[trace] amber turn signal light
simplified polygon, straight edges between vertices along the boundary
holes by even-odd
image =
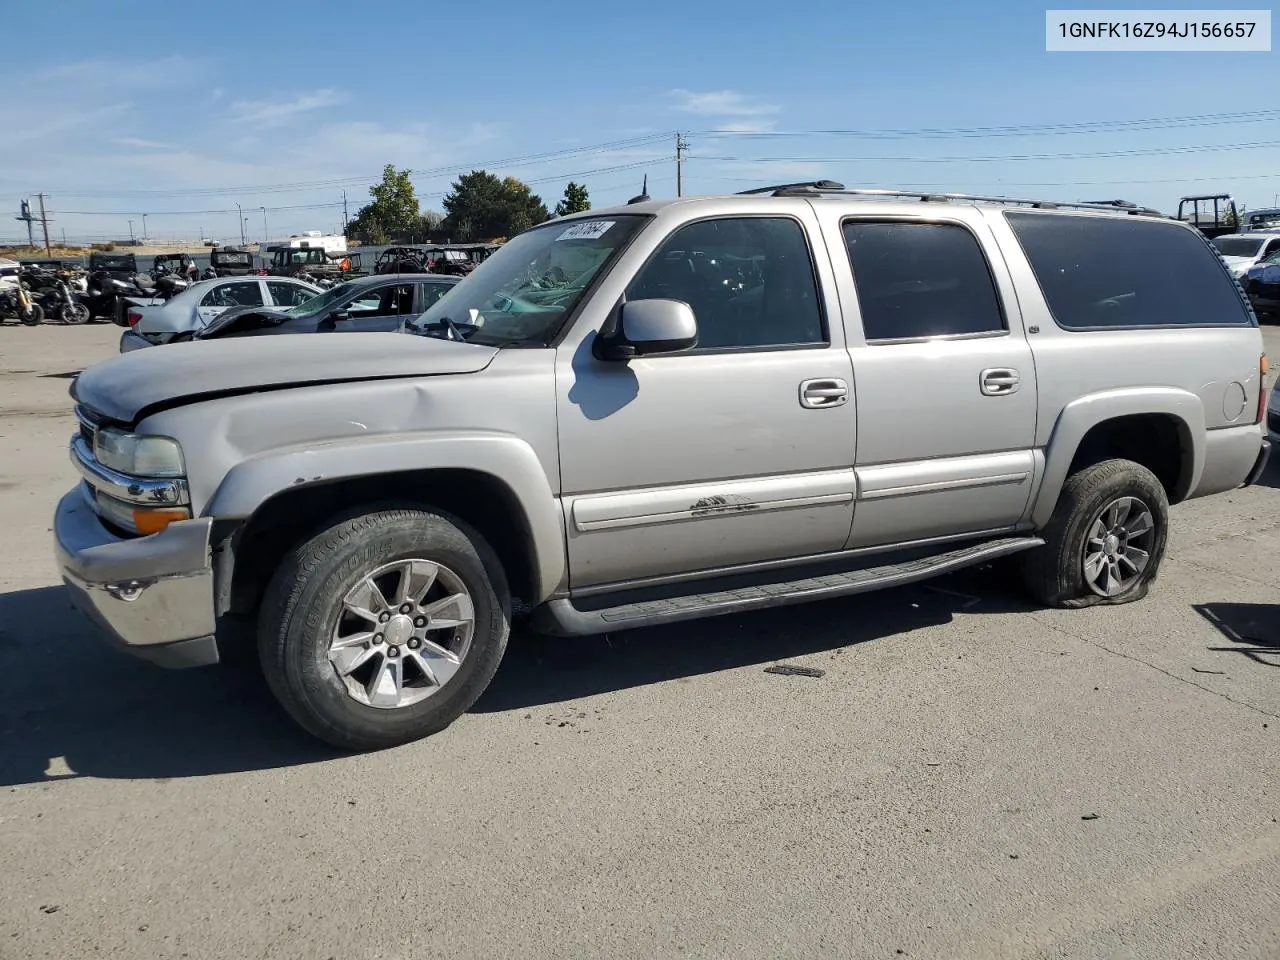
[[[139,534],[146,535],[162,532],[171,523],[190,519],[190,513],[184,509],[158,509],[135,509],[132,514],[135,528]]]

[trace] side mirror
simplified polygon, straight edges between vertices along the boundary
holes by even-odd
[[[346,308],[342,308],[331,313],[327,318],[330,321],[343,321],[349,319],[349,310]]]
[[[598,358],[613,361],[625,361],[635,357],[675,353],[694,348],[698,342],[697,323],[691,307],[683,301],[657,298],[624,302],[611,321],[596,339],[593,348]]]

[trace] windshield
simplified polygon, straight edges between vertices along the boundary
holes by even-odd
[[[468,341],[492,344],[519,341],[546,345],[582,297],[589,283],[609,264],[644,224],[648,218],[636,215],[617,215],[609,217],[548,224],[534,228],[512,238],[410,325],[418,331],[434,334],[452,323]]]
[[[1241,238],[1230,238],[1220,237],[1212,241],[1222,256],[1239,257],[1254,257],[1260,249],[1265,238],[1261,239]]]
[[[291,317],[302,317],[313,316],[326,310],[332,305],[354,293],[357,289],[357,284],[349,282],[336,285],[323,293],[315,295],[302,303],[286,309],[280,312]]]
[[[130,256],[96,256],[92,258],[92,263],[95,268],[107,270],[130,270],[134,269],[134,259]]]

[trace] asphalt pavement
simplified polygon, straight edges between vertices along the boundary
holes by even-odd
[[[981,571],[874,595],[573,642],[517,635],[492,687],[467,716],[433,739],[377,754],[339,757],[296,730],[270,699],[251,662],[175,673],[130,660],[101,644],[58,586],[49,533],[54,502],[74,481],[65,446],[73,426],[66,389],[76,370],[115,353],[116,326],[2,328],[0,340],[0,958],[288,958],[565,957],[1138,958],[1280,958],[1280,462],[1255,487],[1175,507],[1167,560],[1148,600],[1116,608],[1053,612],[1033,607],[995,572]],[[765,673],[775,662],[820,668],[821,678]],[[1280,330],[1267,328],[1271,357],[1280,358]]]

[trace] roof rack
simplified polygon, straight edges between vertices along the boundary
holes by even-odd
[[[1166,216],[1160,211],[1121,200],[1068,202],[956,193],[934,193],[885,188],[849,188],[830,180],[814,181],[779,185],[743,191],[738,195],[755,195],[766,194],[776,197],[821,196],[858,196],[917,199],[924,202],[977,202],[1024,206],[1040,209],[1064,208],[1122,212],[1133,215]]]

